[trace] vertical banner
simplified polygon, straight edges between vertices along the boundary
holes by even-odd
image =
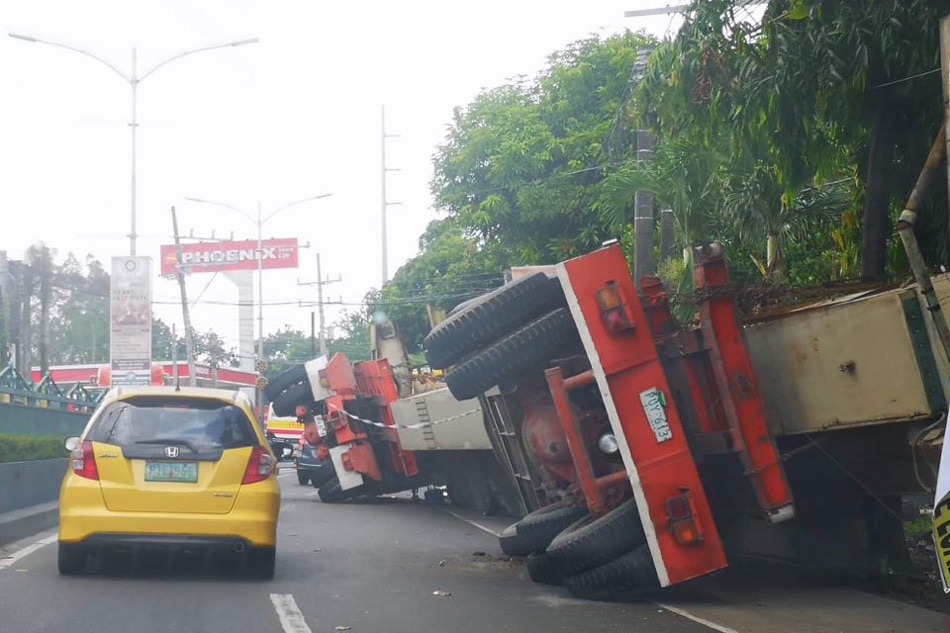
[[[150,385],[152,353],[152,323],[151,312],[152,290],[151,257],[112,257],[110,320],[110,338],[111,378],[113,386],[128,385]]]

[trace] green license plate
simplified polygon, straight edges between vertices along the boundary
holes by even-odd
[[[146,461],[145,480],[152,482],[185,482],[192,483],[197,482],[198,468],[197,462],[180,462]]]

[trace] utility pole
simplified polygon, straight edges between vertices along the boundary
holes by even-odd
[[[187,361],[189,370],[189,386],[196,386],[194,355],[193,334],[190,318],[189,304],[188,304],[182,255],[183,251],[178,230],[177,217],[175,207],[171,206],[171,211],[173,226],[173,231],[177,257],[176,276],[179,284],[184,325],[186,330],[185,335]]]
[[[318,299],[317,303],[318,309],[319,327],[318,331],[319,347],[319,352],[321,356],[326,355],[328,351],[327,347],[324,305],[331,303],[324,300],[323,286],[342,281],[342,275],[335,279],[324,279],[322,275],[321,262],[319,253],[316,254],[317,274],[317,281],[313,282],[298,282],[298,285],[317,285]]]
[[[388,168],[386,158],[386,138],[397,138],[399,135],[387,134],[386,129],[385,104],[381,108],[381,229],[382,243],[381,247],[382,261],[382,284],[384,285],[389,281],[388,272],[388,250],[387,227],[387,207],[400,204],[400,202],[390,202],[387,198],[387,172],[392,171],[399,171],[399,168]]]

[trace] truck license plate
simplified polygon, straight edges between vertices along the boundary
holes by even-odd
[[[665,413],[665,397],[662,392],[656,388],[651,389],[640,393],[641,404],[658,443],[672,439],[673,435]]]
[[[197,482],[197,462],[176,462],[146,461],[145,480],[152,482],[183,482],[192,483]]]

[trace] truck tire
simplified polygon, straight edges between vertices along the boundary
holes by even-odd
[[[272,402],[276,400],[281,393],[298,383],[307,381],[307,374],[303,364],[299,364],[288,369],[269,381],[264,390],[264,394],[267,399]]]
[[[557,568],[556,561],[550,558],[546,552],[532,552],[526,558],[525,563],[527,572],[530,579],[535,583],[551,585],[559,585],[561,582],[561,575]]]
[[[332,479],[336,478],[335,472],[331,461],[329,459],[322,467],[312,470],[309,474],[310,481],[313,486],[319,490],[321,487]]]
[[[272,405],[274,413],[277,417],[295,417],[296,413],[296,407],[301,404],[308,405],[313,402],[313,393],[308,381],[304,381],[296,384],[283,392],[273,401]]]
[[[338,503],[342,501],[346,498],[346,494],[341,488],[340,482],[338,478],[334,476],[327,481],[318,488],[318,495],[322,503]]]
[[[481,351],[472,355],[454,367],[445,377],[446,384],[455,398],[465,400],[473,398],[504,381],[518,376],[530,369],[546,362],[556,355],[568,356],[564,349],[579,340],[578,334],[570,312],[565,308],[559,308],[524,326]]]
[[[455,363],[471,352],[539,315],[566,304],[559,280],[540,272],[505,285],[487,294],[469,301],[432,330],[424,341],[428,363],[433,369],[442,369]]]
[[[555,536],[547,548],[546,553],[562,576],[569,576],[601,566],[646,543],[646,539],[635,500],[630,499],[601,517],[595,518],[588,516],[580,519]]]
[[[302,486],[309,484],[311,479],[309,471],[297,470],[297,476],[298,484]]]
[[[587,515],[587,507],[579,505],[570,505],[560,501],[543,507],[530,513],[514,524],[519,534],[527,534],[533,532],[551,533],[551,539],[567,527],[579,519]]]
[[[651,554],[647,545],[643,545],[606,564],[577,574],[563,577],[562,583],[572,595],[580,598],[596,600],[608,600],[620,594],[646,594],[659,589],[660,585]]]
[[[517,524],[512,524],[502,532],[499,538],[499,544],[503,553],[509,556],[523,557],[535,552],[543,552],[550,539],[547,535],[542,532],[534,532],[523,534],[517,532]]]

